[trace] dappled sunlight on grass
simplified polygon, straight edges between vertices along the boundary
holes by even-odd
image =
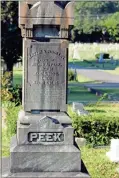
[[[119,165],[119,164],[114,163],[110,162],[106,155],[106,151],[107,152],[110,150],[106,148],[99,149],[84,147],[83,148],[82,146],[81,151],[82,158],[91,176],[91,178],[119,178],[119,173],[117,173],[116,169]]]

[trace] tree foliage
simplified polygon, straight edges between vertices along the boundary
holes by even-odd
[[[2,57],[4,60],[7,66],[7,71],[12,71],[13,66],[18,60],[21,55],[22,51],[22,41],[20,29],[18,27],[18,2],[16,1],[2,1],[1,4],[1,35],[2,39],[1,48],[1,53]]]
[[[91,35],[98,31],[99,32],[101,32],[105,29],[107,33],[111,36],[111,38],[118,41],[118,34],[119,30],[118,26],[119,22],[119,2],[113,2],[109,1],[107,2],[76,2],[75,9],[75,16],[74,31],[78,30],[78,34],[84,33],[85,34],[91,34]],[[97,35],[100,35],[98,32]],[[112,30],[111,28],[112,26]]]

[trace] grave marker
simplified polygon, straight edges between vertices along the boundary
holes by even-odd
[[[71,178],[75,177],[80,178],[89,178],[89,175],[82,170],[81,165],[81,156],[80,151],[76,145],[73,134],[74,130],[71,125],[71,120],[66,112],[67,110],[66,103],[67,105],[67,94],[68,50],[68,44],[69,30],[73,23],[73,3],[68,1],[51,1],[29,1],[25,2],[19,2],[19,26],[21,29],[23,40],[23,61],[24,65],[23,88],[23,105],[24,111],[20,111],[17,126],[17,136],[13,137],[12,139],[10,159],[10,174],[7,174],[3,177],[14,178],[26,178],[30,177],[35,178],[53,177],[58,178],[62,177],[66,178],[70,177]]]

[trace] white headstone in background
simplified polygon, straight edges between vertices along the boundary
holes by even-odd
[[[79,47],[78,43],[76,43],[74,44],[73,53],[73,59],[80,59],[79,51]]]
[[[110,151],[106,153],[106,154],[112,162],[119,162],[119,139],[111,139],[111,142]]]
[[[80,109],[80,110],[84,110],[84,105],[82,103],[74,102],[73,101],[72,107],[74,108],[72,108],[74,112]]]

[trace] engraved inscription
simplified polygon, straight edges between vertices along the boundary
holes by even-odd
[[[61,110],[65,109],[66,101],[66,65],[67,61],[66,59],[67,57],[66,52],[67,52],[66,48],[62,48],[61,44],[52,42],[50,43],[46,42],[31,42],[31,46],[27,48],[27,62],[26,64],[27,68],[27,72],[25,72],[26,76],[25,87],[26,88],[25,93],[25,107],[27,111],[36,110]]]
[[[47,133],[41,132],[37,132],[31,133],[31,131],[28,135],[28,142],[33,143],[31,142],[35,143],[48,142],[63,142],[64,140],[64,133],[62,132],[45,132]]]
[[[64,58],[59,52],[50,50],[39,50],[38,52],[32,53],[29,57],[29,62],[28,60],[29,68],[28,79],[28,83],[31,85],[35,84],[37,85],[41,84],[52,85],[56,85],[63,84],[65,82],[65,78],[64,73],[65,69],[63,63],[64,65]],[[30,68],[33,72],[31,77],[31,73]],[[62,77],[59,76],[62,74]]]

